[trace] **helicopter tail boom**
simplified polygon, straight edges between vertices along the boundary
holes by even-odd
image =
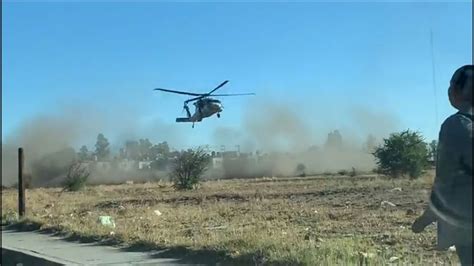
[[[176,118],[176,122],[193,122],[192,119],[185,117],[183,118]]]

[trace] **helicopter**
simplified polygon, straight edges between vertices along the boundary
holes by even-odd
[[[185,95],[196,96],[185,101],[183,108],[186,111],[187,117],[180,117],[176,118],[176,122],[192,122],[192,128],[194,128],[194,123],[203,121],[202,119],[210,117],[215,114],[219,119],[221,116],[220,114],[223,110],[223,106],[220,100],[215,99],[209,97],[211,96],[215,97],[228,96],[236,96],[255,95],[255,93],[248,93],[226,94],[212,94],[217,90],[222,87],[230,81],[226,80],[220,84],[209,92],[207,93],[197,93],[181,91],[172,90],[160,88],[153,89],[160,91],[173,93]],[[195,107],[195,111],[192,115],[187,104],[192,102]]]

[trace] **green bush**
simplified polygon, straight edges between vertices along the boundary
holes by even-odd
[[[346,170],[340,170],[336,173],[339,175],[343,175],[343,176],[348,174],[348,171]]]
[[[296,174],[300,177],[305,177],[306,175],[306,166],[304,164],[300,163],[299,163],[296,168]]]
[[[349,175],[350,177],[354,177],[357,176],[357,172],[355,168],[353,166],[352,169]]]
[[[2,213],[2,222],[1,220],[2,225],[9,225],[14,223],[18,221],[19,220],[19,216],[18,215],[15,211],[11,210],[6,210],[6,212]]]
[[[175,159],[173,170],[171,174],[171,180],[173,181],[175,189],[182,190],[194,189],[200,181],[203,174],[206,170],[210,161],[210,157],[203,149],[199,148],[195,150],[190,150],[180,153],[176,160]]]
[[[78,191],[85,187],[87,181],[90,174],[86,167],[84,166],[79,162],[73,162],[70,166],[68,170],[68,172],[63,184],[64,190],[69,191]]]
[[[389,138],[384,140],[383,145],[377,147],[373,154],[377,160],[377,164],[381,173],[388,175],[395,178],[405,175],[409,175],[409,177],[413,179],[422,175],[423,171],[428,165],[428,148],[422,137],[419,133],[408,130],[399,133],[391,134]]]

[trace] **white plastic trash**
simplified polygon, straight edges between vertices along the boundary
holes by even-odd
[[[390,264],[391,263],[399,260],[399,257],[394,257],[396,256],[392,257],[389,259]]]
[[[106,226],[110,226],[110,227],[114,228],[116,227],[115,222],[114,222],[112,217],[110,216],[99,216],[98,220],[102,225]]]
[[[381,206],[385,206],[388,205],[392,207],[396,207],[397,206],[393,203],[388,201],[382,201],[381,204]]]

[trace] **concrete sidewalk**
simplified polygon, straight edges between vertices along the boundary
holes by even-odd
[[[74,242],[66,241],[61,238],[37,232],[22,232],[2,229],[2,261],[1,265],[16,265],[21,262],[23,266],[32,265],[186,265],[179,262],[179,259],[167,258],[158,258],[160,253],[165,251],[151,252],[129,252],[119,248],[100,245],[93,243],[86,244]]]

